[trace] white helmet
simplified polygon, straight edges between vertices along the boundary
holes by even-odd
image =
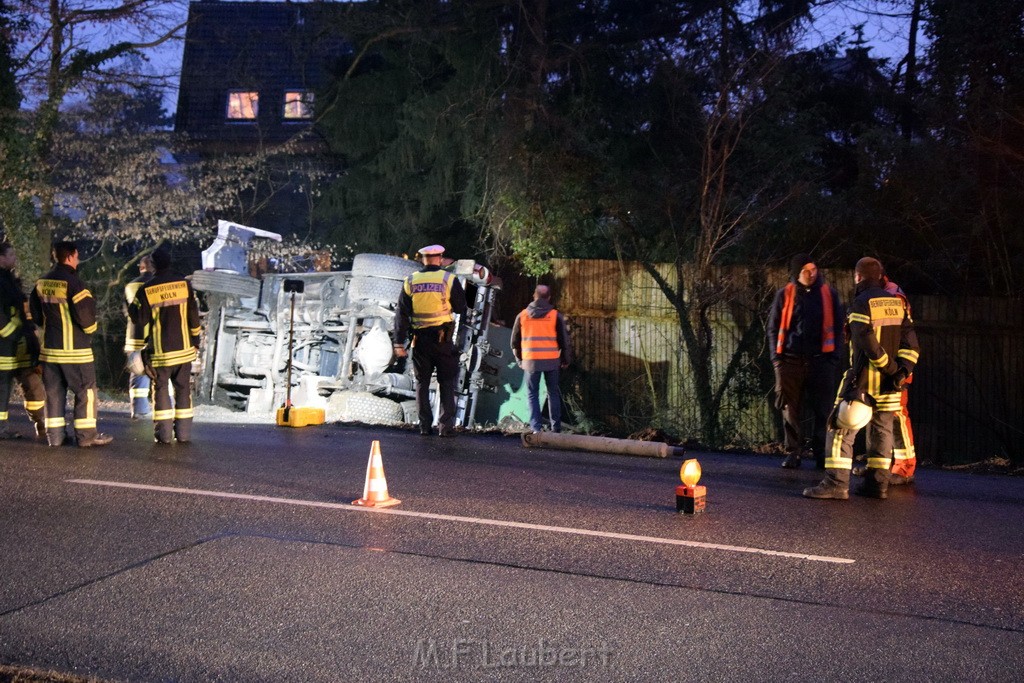
[[[140,376],[145,374],[145,366],[142,357],[142,351],[132,351],[127,356],[126,363],[126,367],[133,375]]]
[[[871,406],[858,400],[845,399],[839,403],[836,421],[840,428],[850,430],[860,430],[871,421],[873,410]]]

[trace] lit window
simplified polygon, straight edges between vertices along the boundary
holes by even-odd
[[[232,91],[228,93],[227,114],[227,118],[233,120],[256,120],[258,112],[258,103],[259,97],[258,92],[250,91]]]
[[[313,106],[314,94],[307,91],[285,91],[284,118],[289,120],[310,119],[313,117]]]

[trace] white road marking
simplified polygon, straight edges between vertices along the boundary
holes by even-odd
[[[206,490],[87,479],[70,479],[68,483],[231,499],[331,509],[352,512],[361,512],[502,527],[630,541],[753,554],[838,564],[853,564],[855,559],[815,555],[758,548],[638,535],[492,519],[471,517],[385,508],[381,509],[344,504]]]

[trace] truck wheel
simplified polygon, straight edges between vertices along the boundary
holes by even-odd
[[[421,265],[415,261],[398,257],[380,254],[365,253],[355,255],[351,271],[353,277],[364,276],[402,281],[409,275],[421,271]]]
[[[350,301],[366,301],[379,302],[387,304],[397,304],[398,300],[403,288],[403,281],[364,276],[353,276],[349,284],[348,295]]]
[[[255,297],[259,295],[261,285],[260,280],[241,274],[218,271],[199,270],[192,273],[191,280],[193,288],[198,291],[228,294],[244,297]]]
[[[354,422],[360,422],[366,424],[374,424],[395,425],[404,423],[404,412],[402,406],[397,402],[365,392],[355,392],[341,391],[332,395],[328,401],[327,421]]]

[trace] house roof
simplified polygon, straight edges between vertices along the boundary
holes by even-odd
[[[223,2],[205,0],[190,3],[175,128],[198,140],[225,143],[280,142],[309,126],[310,121],[284,120],[284,92],[289,91],[316,91],[326,85],[335,66],[352,51],[339,33],[340,19],[351,4],[346,2]],[[260,94],[256,121],[227,120],[228,93],[232,91],[255,91]]]

